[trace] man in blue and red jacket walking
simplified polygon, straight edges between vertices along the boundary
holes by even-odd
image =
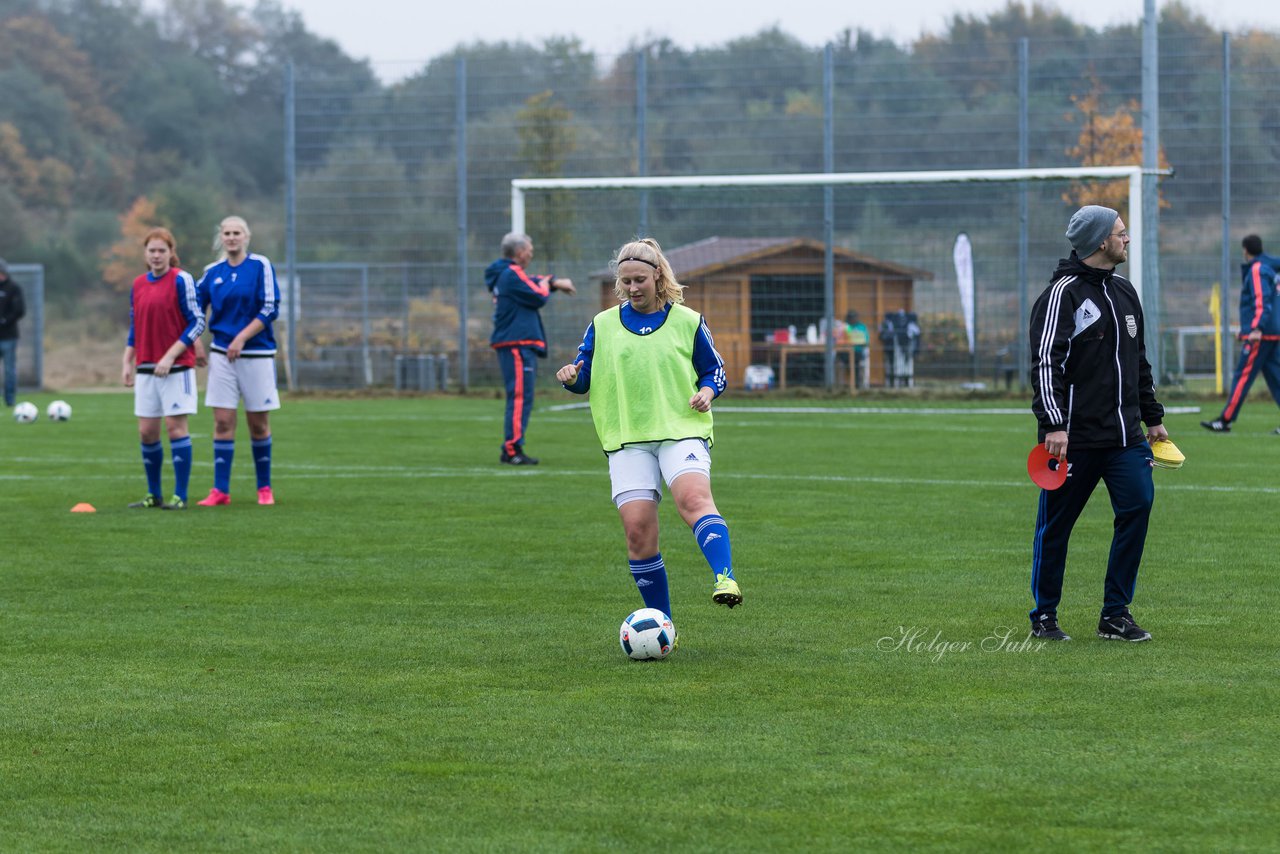
[[[1242,286],[1240,308],[1240,336],[1242,348],[1223,411],[1216,420],[1200,422],[1202,426],[1214,432],[1229,432],[1258,374],[1262,373],[1273,398],[1280,406],[1280,310],[1276,298],[1277,261],[1263,253],[1262,242],[1258,235],[1248,235],[1243,240]]]
[[[495,303],[491,344],[497,355],[506,388],[506,407],[504,419],[504,438],[500,461],[512,465],[536,465],[538,460],[524,453],[523,443],[533,405],[536,380],[536,360],[547,356],[546,338],[540,312],[555,289],[572,295],[577,292],[571,280],[551,275],[531,276],[525,269],[533,257],[534,247],[529,235],[513,232],[504,237],[501,246],[503,257],[493,262],[485,271],[485,281]]]

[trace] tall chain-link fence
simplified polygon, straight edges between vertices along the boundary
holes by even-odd
[[[430,63],[421,74],[375,91],[353,91],[320,68],[296,68],[290,92],[294,223],[290,254],[297,267],[289,377],[296,387],[490,385],[501,381],[487,346],[492,308],[482,277],[511,221],[511,185],[514,178],[952,170],[1141,163],[1141,33],[1130,28],[1096,39],[920,42],[909,52],[866,39],[818,51],[763,40],[732,50],[686,53],[661,49],[601,59],[560,48],[522,54],[515,47]],[[1125,210],[1125,184],[1056,182],[1026,185],[594,191],[557,190],[528,196],[527,229],[537,245],[532,270],[574,278],[578,296],[556,295],[543,312],[555,365],[569,359],[592,315],[607,302],[609,251],[637,235],[651,235],[681,259],[690,302],[713,318],[717,341],[733,347],[734,385],[748,383],[746,366],[769,366],[777,383],[821,384],[825,375],[813,343],[833,334],[849,350],[840,379],[867,353],[871,384],[899,384],[893,368],[900,310],[912,316],[913,381],[1019,384],[1024,313],[1068,248],[1062,232],[1076,205],[1097,202]],[[1280,158],[1280,52],[1272,41],[1163,30],[1160,43],[1159,143],[1173,176],[1159,180],[1158,329],[1147,334],[1168,379],[1210,372],[1214,356],[1210,292],[1225,278],[1225,310],[1235,311],[1240,237],[1253,231],[1280,242],[1272,224]],[[960,233],[968,237],[973,266],[973,330],[968,329],[953,253]],[[821,291],[828,234],[839,287],[830,319]],[[867,348],[853,346],[848,320],[867,328]]]

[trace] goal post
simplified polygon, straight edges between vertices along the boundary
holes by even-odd
[[[511,231],[528,234],[530,215],[541,221],[544,203],[554,218],[541,223],[550,233],[571,231],[581,259],[593,258],[592,277],[598,280],[605,243],[618,238],[618,231],[648,220],[626,213],[654,205],[663,218],[662,235],[689,248],[704,238],[760,238],[793,234],[827,246],[824,298],[813,297],[817,284],[804,283],[807,321],[834,317],[855,301],[846,282],[838,299],[834,298],[830,256],[878,256],[870,260],[922,274],[926,294],[935,302],[935,337],[942,346],[929,359],[940,358],[946,346],[950,366],[962,359],[951,342],[957,315],[970,315],[968,354],[972,381],[987,369],[983,358],[993,358],[1007,385],[1009,376],[1027,377],[1029,354],[1025,340],[1028,282],[1042,277],[1027,270],[1029,227],[1034,233],[1037,257],[1061,251],[1066,224],[1026,215],[1028,196],[1035,197],[1033,210],[1056,205],[1055,218],[1071,203],[1054,186],[1096,182],[1111,186],[1109,206],[1126,201],[1125,220],[1131,237],[1126,275],[1140,295],[1159,302],[1158,254],[1144,246],[1144,177],[1173,175],[1170,169],[1148,170],[1136,165],[823,173],[521,178],[511,180]],[[971,224],[983,230],[981,289],[1003,302],[987,307],[986,351],[975,345],[979,321],[976,291],[970,285],[971,303],[958,312],[937,297],[942,283],[957,281],[939,256],[944,238],[968,231]],[[774,331],[790,321],[761,318],[753,299],[742,302],[752,316],[737,315],[750,331],[744,353],[769,349]],[[818,340],[826,344],[824,380],[828,389],[834,385],[833,348],[819,326]],[[784,274],[766,285],[767,296],[776,300],[786,287]],[[1147,343],[1159,345],[1159,330],[1152,328]],[[565,192],[591,201],[566,202]],[[807,195],[810,188],[823,191],[819,199]],[[838,215],[831,206],[833,198],[840,198]],[[590,209],[589,220],[574,212]]]

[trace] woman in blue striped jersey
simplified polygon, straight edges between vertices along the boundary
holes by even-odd
[[[268,413],[280,407],[274,360],[276,347],[272,324],[278,315],[280,295],[273,266],[267,257],[248,251],[251,233],[244,219],[233,215],[220,222],[213,249],[223,252],[220,259],[206,268],[197,286],[201,308],[208,311],[212,338],[205,405],[214,410],[214,486],[207,497],[197,503],[202,506],[230,505],[230,476],[235,447],[236,413],[242,400],[250,434],[260,506],[275,504],[271,483],[272,439]]]

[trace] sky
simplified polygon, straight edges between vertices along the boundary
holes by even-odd
[[[789,0],[785,3],[715,0],[645,0],[626,4],[585,0],[540,0],[519,3],[503,0],[282,0],[282,5],[300,12],[310,32],[336,41],[350,57],[369,60],[381,78],[392,80],[411,74],[428,60],[464,43],[525,40],[536,45],[551,37],[575,35],[590,49],[603,56],[625,53],[631,44],[664,37],[683,48],[714,46],[776,26],[810,46],[822,46],[848,27],[906,44],[923,34],[942,32],[955,14],[983,17],[1007,5],[1007,0]],[[1217,29],[1236,32],[1254,28],[1280,32],[1280,3],[1263,0],[1185,0]],[[1113,0],[1088,4],[1046,2],[1042,5],[1068,10],[1073,18],[1096,27],[1139,22],[1143,12],[1143,0]]]

